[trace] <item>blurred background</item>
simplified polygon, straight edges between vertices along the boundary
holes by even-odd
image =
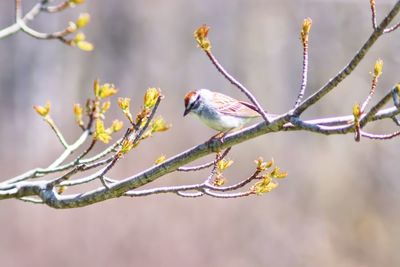
[[[202,0],[146,0],[89,1],[85,4],[58,14],[42,14],[30,25],[39,31],[50,32],[64,28],[68,21],[76,19],[80,12],[88,11],[93,19],[85,31],[88,40],[95,44],[95,51],[88,53],[66,46],[57,41],[40,41],[20,33],[0,40],[0,143],[1,181],[36,167],[45,167],[63,151],[54,134],[31,107],[36,104],[52,103],[52,116],[70,143],[79,136],[80,131],[74,122],[72,107],[75,102],[83,103],[92,93],[92,83],[95,78],[114,83],[120,89],[119,96],[131,97],[134,113],[140,108],[144,91],[151,86],[160,87],[165,97],[158,112],[174,127],[145,142],[118,164],[111,173],[112,178],[121,179],[149,167],[160,154],[171,156],[208,139],[214,132],[192,117],[183,117],[183,96],[187,91],[198,88],[208,88],[242,99],[242,95],[216,71],[205,55],[196,46],[192,32],[203,23],[209,24],[214,54],[230,72],[252,91],[266,109],[273,113],[282,113],[291,108],[298,93],[301,79],[302,49],[298,35],[304,18],[311,17],[313,21],[310,40],[310,61],[308,95],[323,85],[347,63],[372,32],[369,0],[304,0],[300,1],[280,0]],[[226,174],[229,182],[233,183],[253,172],[256,157],[274,158],[278,165],[290,174],[275,191],[260,197],[226,200],[208,198],[186,199],[173,195],[161,195],[130,199],[116,199],[74,210],[54,210],[46,206],[8,200],[0,202],[0,257],[3,266],[245,266],[400,266],[400,257],[396,249],[400,246],[400,185],[398,174],[398,139],[383,142],[362,139],[360,143],[354,142],[353,135],[325,136],[304,132],[286,132],[263,136],[234,147],[229,157],[236,162]],[[354,103],[363,101],[368,94],[374,62],[378,58],[384,59],[384,68],[373,104],[398,81],[400,36],[399,30],[381,38],[353,74],[303,116],[309,118],[350,114]],[[190,174],[173,174],[163,177],[149,186],[185,184],[203,181],[208,172]],[[14,0],[0,1],[0,27],[4,28],[13,22]],[[380,0],[377,5],[378,21],[390,10],[395,0]],[[367,127],[373,133],[385,133],[395,129],[390,122],[382,122]],[[114,99],[108,122],[115,118],[123,119]],[[23,0],[24,11],[29,10],[37,1]]]

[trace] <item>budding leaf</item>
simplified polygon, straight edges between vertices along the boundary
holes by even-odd
[[[109,133],[105,130],[104,123],[102,120],[98,119],[96,121],[96,125],[95,129],[94,138],[97,140],[99,140],[106,144],[111,140],[111,137]]]
[[[159,88],[148,88],[145,94],[144,99],[144,104],[145,108],[151,109],[150,108],[154,107],[157,101],[160,96],[160,92]]]
[[[202,50],[207,51],[209,52],[211,49],[211,44],[208,38],[207,38],[209,30],[209,27],[206,25],[204,24],[198,28],[194,33],[194,37],[199,46]]]

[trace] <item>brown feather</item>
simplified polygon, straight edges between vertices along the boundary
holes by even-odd
[[[239,101],[226,95],[214,92],[217,96],[216,95],[215,99],[219,99],[219,103],[218,104],[219,108],[219,112],[226,115],[232,115],[232,113],[235,113],[235,116],[242,117],[259,117],[260,115],[256,107],[249,103],[241,101]]]

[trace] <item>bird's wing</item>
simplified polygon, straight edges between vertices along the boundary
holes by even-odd
[[[258,117],[261,115],[257,112],[257,108],[251,104],[246,102],[239,101],[235,99],[220,93],[215,93],[216,95],[214,98],[215,101],[219,112],[225,115],[233,115],[239,117]]]

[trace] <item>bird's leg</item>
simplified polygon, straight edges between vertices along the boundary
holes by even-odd
[[[208,141],[208,142],[212,142],[215,139],[221,141],[221,143],[224,143],[224,137],[233,129],[229,129],[229,130],[219,132],[211,137]]]

